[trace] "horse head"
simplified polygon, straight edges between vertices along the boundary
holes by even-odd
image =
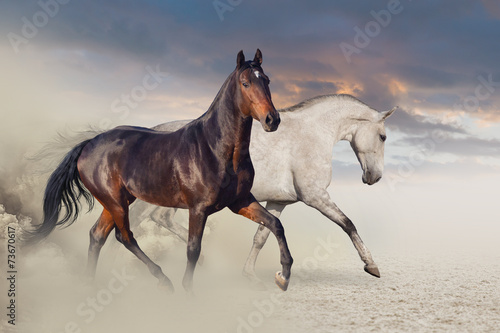
[[[396,107],[391,110],[377,113],[374,119],[370,120],[360,120],[358,124],[357,129],[353,134],[350,142],[351,146],[355,153],[362,168],[363,172],[362,180],[364,184],[372,185],[378,182],[382,176],[384,168],[384,149],[386,138],[387,138],[385,130],[385,120],[398,108]]]
[[[239,108],[245,117],[251,116],[260,122],[265,131],[270,132],[275,131],[278,127],[280,120],[279,114],[275,108],[271,99],[271,93],[269,89],[269,85],[270,81],[264,72],[261,66],[262,62],[262,54],[258,48],[253,61],[245,61],[245,57],[242,50],[237,54],[237,68],[236,66],[238,88],[235,94],[236,102]]]

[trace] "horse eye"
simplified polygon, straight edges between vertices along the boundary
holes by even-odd
[[[246,82],[244,82],[242,83],[244,87],[248,88],[249,86],[250,85]]]
[[[387,137],[386,136],[386,135],[381,134],[380,136],[380,140],[383,142],[385,142]]]

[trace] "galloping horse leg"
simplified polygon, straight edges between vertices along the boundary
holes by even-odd
[[[200,255],[202,238],[207,218],[206,212],[191,208],[189,211],[189,233],[187,245],[187,256],[188,260],[185,273],[183,279],[183,286],[187,292],[192,292],[193,279],[193,275],[195,267]]]
[[[114,219],[117,230],[117,239],[130,251],[137,256],[140,260],[146,264],[152,275],[156,277],[159,281],[159,286],[166,289],[172,293],[174,290],[173,285],[166,275],[163,274],[161,267],[154,263],[140,248],[130,229],[128,214],[128,205],[123,205],[120,207],[113,207],[114,209],[110,211]]]
[[[253,241],[253,245],[244,267],[243,271],[243,275],[249,279],[252,283],[257,286],[261,286],[262,282],[257,276],[255,272],[255,266],[258,255],[260,251],[264,245],[271,231],[263,225],[260,225],[254,237]],[[284,209],[286,205],[270,201],[268,201],[266,205],[266,210],[273,214],[277,218],[279,218],[283,209]]]
[[[250,196],[235,203],[228,207],[232,210],[232,211],[248,218],[266,227],[276,236],[280,250],[280,261],[282,265],[282,271],[276,273],[275,280],[276,284],[284,291],[287,289],[291,273],[291,268],[293,261],[293,259],[289,251],[284,233],[284,229],[279,219],[274,216],[261,206],[250,193]]]
[[[188,244],[189,233],[187,229],[174,221],[174,217],[177,211],[177,208],[165,207],[158,207],[150,214],[150,218],[156,223],[161,226],[165,228],[174,234],[181,240],[185,243]],[[199,266],[203,264],[204,258],[203,254],[200,254],[198,261]]]
[[[182,226],[177,223],[173,221],[174,216],[178,210],[176,208],[164,207],[158,207],[151,213],[150,217],[154,222],[170,231],[178,237],[185,243],[188,244],[188,230]]]
[[[325,189],[315,189],[308,192],[310,193],[314,193],[314,195],[303,198],[304,203],[319,210],[324,215],[337,224],[348,234],[362,261],[365,263],[364,270],[368,273],[376,277],[380,277],[379,269],[373,260],[370,252],[358,234],[356,228],[352,222],[337,206],[331,199],[328,193]]]
[[[94,278],[96,270],[99,255],[102,247],[106,241],[109,234],[115,226],[115,224],[110,212],[104,209],[101,215],[89,232],[90,236],[90,241],[88,253],[88,260],[86,273],[89,278]]]

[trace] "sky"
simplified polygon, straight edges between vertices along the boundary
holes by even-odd
[[[419,235],[414,244],[430,237],[439,245],[443,234],[450,232],[449,242],[454,243],[457,238],[474,235],[478,245],[490,246],[476,230],[490,230],[486,237],[498,235],[499,214],[494,201],[500,193],[500,77],[499,60],[500,4],[493,0],[471,1],[255,1],[236,0],[204,1],[94,1],[42,0],[38,1],[3,1],[0,6],[0,54],[2,65],[0,80],[0,171],[2,180],[0,199],[11,213],[39,214],[40,184],[31,179],[26,158],[57,137],[57,133],[70,134],[89,127],[108,128],[123,124],[151,126],[168,121],[198,117],[207,109],[225,79],[235,69],[237,52],[243,49],[247,58],[252,58],[257,48],[262,49],[264,70],[271,80],[270,86],[275,107],[282,108],[321,94],[349,93],[379,111],[400,107],[387,121],[386,170],[380,183],[371,187],[361,184],[361,169],[349,145],[343,141],[334,147],[332,197],[364,230],[365,238],[374,235],[372,243],[383,249],[391,234],[406,244],[406,234]],[[307,212],[307,206],[294,208],[298,212]],[[314,225],[319,229],[330,225],[323,222]],[[438,235],[429,230],[442,230]]]

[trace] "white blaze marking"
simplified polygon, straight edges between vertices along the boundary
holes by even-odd
[[[260,78],[260,72],[258,71],[254,71],[255,76],[258,78]]]

